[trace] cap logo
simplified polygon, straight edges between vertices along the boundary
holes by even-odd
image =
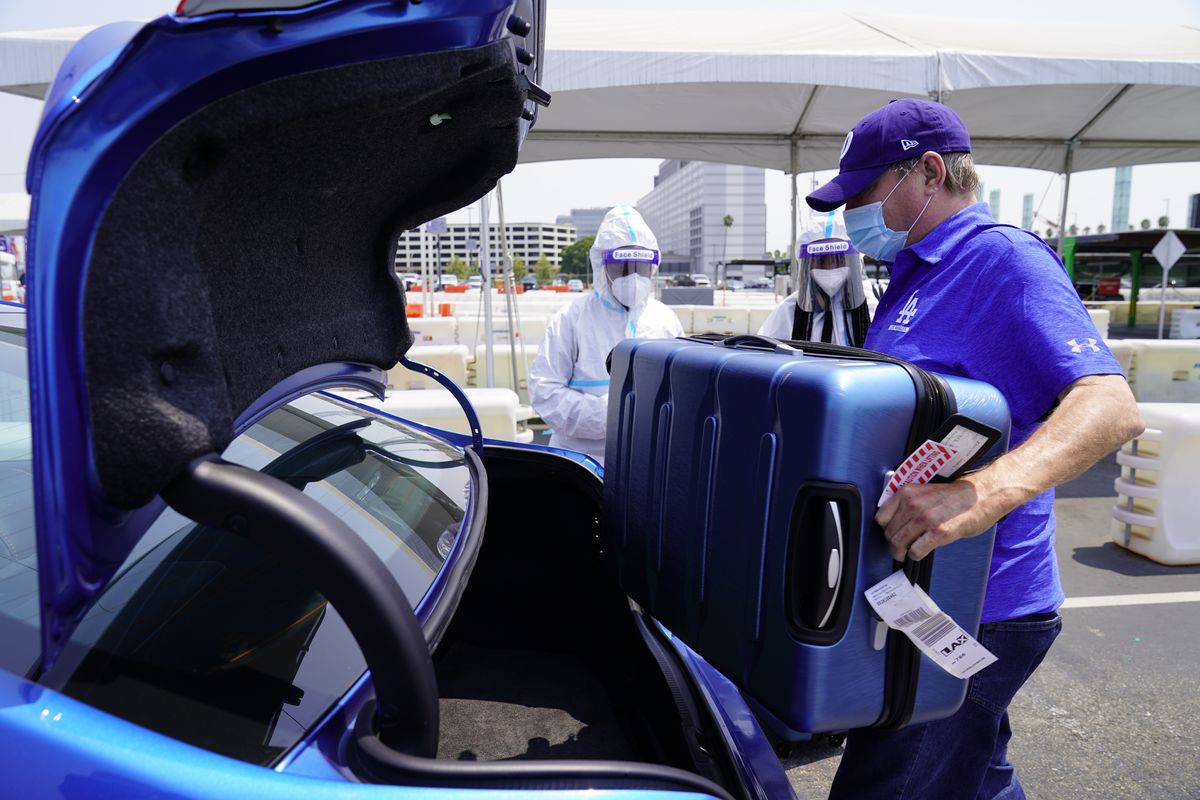
[[[902,139],[900,141],[903,151],[907,151],[917,146],[918,146],[919,142],[914,140]]]
[[[847,133],[839,156],[839,160],[843,159],[850,148],[853,138],[853,129]]]

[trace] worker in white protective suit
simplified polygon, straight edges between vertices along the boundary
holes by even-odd
[[[611,350],[625,338],[670,338],[683,335],[682,327],[675,313],[651,295],[660,255],[656,238],[638,212],[629,206],[616,206],[605,215],[589,253],[593,277],[593,291],[552,316],[527,378],[533,407],[553,431],[550,445],[587,453],[602,462],[604,454],[609,384],[606,360]]]
[[[760,327],[759,335],[782,339],[822,342],[862,347],[871,320],[864,289],[861,256],[849,241],[840,215],[835,211],[816,215],[807,219],[797,244],[797,291],[788,296]]]

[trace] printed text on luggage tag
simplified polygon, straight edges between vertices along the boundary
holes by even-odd
[[[966,679],[996,661],[996,657],[942,611],[920,587],[912,585],[901,569],[865,591],[868,601],[883,621],[891,628],[901,631],[938,666],[958,678]]]
[[[884,489],[877,506],[881,506],[902,487],[911,484],[925,484],[941,471],[956,456],[957,451],[941,443],[927,440],[919,447],[887,478]]]

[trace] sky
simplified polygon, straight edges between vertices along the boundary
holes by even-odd
[[[659,159],[605,159],[519,165],[503,182],[506,217],[509,221],[551,221],[572,209],[634,202],[650,190]],[[1147,22],[1200,26],[1200,0],[1058,0],[1004,0],[1004,18],[1025,18],[1033,25],[1046,21]],[[175,3],[157,0],[41,0],[0,0],[0,32],[99,24],[117,20],[148,19],[173,9]],[[1200,163],[1135,166],[1131,188],[1130,223],[1167,215],[1175,225],[1184,225],[1189,195],[1200,192]],[[1057,221],[1062,190],[1061,176],[1041,171],[981,165],[979,171],[987,192],[1001,190],[1000,221],[1020,225],[1023,194],[1032,193],[1041,218],[1033,225],[1044,232],[1047,220]],[[0,93],[0,192],[23,191],[25,163],[41,109],[41,102]],[[1072,176],[1068,223],[1083,228],[1110,224],[1113,169],[1078,173]],[[891,0],[822,0],[739,0],[739,8],[858,12],[902,16],[909,12]],[[790,189],[788,177],[780,171],[766,170],[767,249],[786,251],[790,232]],[[955,17],[991,18],[998,15],[996,4],[956,0],[925,0],[911,10],[922,17],[944,17],[950,24]],[[655,0],[656,7],[684,10],[729,10],[729,0]],[[647,0],[605,0],[605,8],[629,11],[633,20]],[[585,10],[594,7],[594,0],[549,0],[550,14],[556,9]],[[798,176],[801,194],[835,174],[831,171]],[[475,217],[478,212],[466,209],[450,215],[456,221]]]

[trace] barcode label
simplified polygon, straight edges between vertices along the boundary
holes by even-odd
[[[997,658],[974,639],[949,616],[940,610],[935,602],[918,586],[911,584],[902,570],[898,570],[887,578],[868,589],[865,593],[869,603],[883,621],[890,627],[901,631],[932,661],[952,675],[965,679],[994,662]]]
[[[919,608],[902,615],[894,620],[896,627],[906,627],[922,620],[929,619],[933,613],[924,608]]]
[[[914,628],[911,633],[927,646],[931,646],[941,638],[957,627],[953,620],[943,614],[939,614]]]

